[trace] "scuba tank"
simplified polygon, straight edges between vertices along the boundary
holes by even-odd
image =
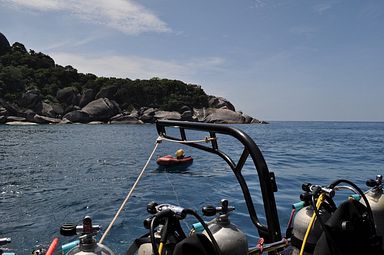
[[[141,244],[138,249],[137,254],[140,255],[153,255],[153,251],[152,244],[150,243],[143,243],[145,244]]]
[[[83,220],[83,226],[78,226],[71,224],[63,224],[60,229],[60,233],[65,236],[80,235],[78,243],[74,245],[74,247],[64,254],[68,255],[114,255],[114,253],[106,246],[102,244],[96,243],[94,236],[100,231],[101,227],[98,225],[92,225],[92,221],[90,217],[86,216]]]
[[[81,245],[81,244],[68,252],[67,255],[75,255],[73,254],[80,255],[107,255],[114,254],[108,247],[102,244],[93,243],[95,244],[91,246],[87,246]]]
[[[240,229],[230,222],[229,217],[229,213],[234,210],[234,207],[230,207],[227,200],[223,199],[221,202],[221,207],[207,206],[203,207],[202,211],[205,216],[213,216],[219,214],[216,218],[211,221],[207,223],[209,229],[212,233],[221,251],[222,255],[248,255],[248,244],[246,236]],[[202,232],[208,237],[206,231]]]
[[[293,223],[293,228],[292,232],[293,236],[291,237],[292,243],[292,255],[297,255],[300,253],[301,245],[310,222],[313,215],[315,213],[312,206],[306,206],[298,211],[295,216]],[[305,246],[305,250],[304,254],[308,255],[312,254],[316,244],[322,233],[322,229],[320,224],[318,220],[316,220],[310,232]],[[326,210],[320,210],[320,214],[323,221],[325,221],[330,218],[331,214]]]
[[[152,202],[147,205],[147,212],[153,215],[144,220],[144,227],[150,230],[150,232],[136,239],[128,249],[126,255],[138,255],[169,254],[178,255],[193,254],[210,255],[214,254],[227,255],[248,255],[248,245],[246,235],[230,222],[229,217],[229,213],[234,210],[234,207],[228,207],[228,200],[221,200],[221,207],[207,206],[202,208],[204,216],[213,216],[220,214],[207,224],[195,211],[177,206],[168,204],[159,204]],[[192,215],[200,222],[195,224],[191,230],[190,234],[186,236],[180,224],[180,220],[184,219],[188,215]]]
[[[180,220],[185,219],[187,209],[175,205],[167,204],[159,204],[155,202],[150,202],[147,206],[147,212],[152,215],[145,219],[143,223],[145,228],[149,229],[149,233],[143,235],[135,240],[128,249],[126,255],[142,255],[165,254],[174,254],[175,246],[180,242],[186,238],[186,236],[180,224]]]
[[[305,235],[312,218],[315,212],[313,206],[309,204],[311,203],[312,196],[316,196],[314,189],[317,189],[318,186],[312,185],[309,183],[307,184],[303,184],[302,189],[306,192],[300,195],[301,202],[294,205],[294,209],[296,209],[296,213],[293,222],[293,226],[291,239],[292,247],[292,255],[299,255]],[[311,228],[305,244],[304,255],[312,255],[315,248],[317,242],[323,231],[319,219],[316,219]],[[322,205],[319,209],[320,218],[324,223],[330,218],[331,214],[331,210]],[[333,196],[334,193],[330,195]]]
[[[382,180],[383,179],[382,175],[377,175],[375,180],[370,179],[366,181],[367,186],[372,188],[368,191],[367,191],[365,195],[371,208],[373,216],[376,229],[376,232],[378,236],[384,237],[384,200]],[[364,204],[365,204],[363,200],[361,198],[360,202]],[[384,250],[384,242],[383,240],[382,247]]]

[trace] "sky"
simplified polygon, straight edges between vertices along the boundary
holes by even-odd
[[[283,120],[302,121],[384,121],[384,1],[380,0],[179,0],[88,0],[84,1],[68,0],[0,0],[0,30],[11,43],[20,42],[27,48],[50,55],[60,66],[70,65],[83,73],[92,73],[98,76],[137,79],[149,79],[155,77],[180,80],[186,83],[201,85],[207,94],[226,98],[235,105],[236,109],[256,118],[269,121]]]

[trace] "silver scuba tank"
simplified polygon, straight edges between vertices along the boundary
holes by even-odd
[[[208,223],[208,228],[212,233],[221,251],[221,255],[246,255],[248,252],[248,244],[246,236],[241,230],[234,225],[230,223],[229,218],[223,215],[221,215],[212,222]],[[203,232],[209,238],[205,231]]]
[[[384,200],[382,180],[382,175],[377,175],[375,180],[368,180],[366,185],[372,188],[365,194],[372,211],[373,216],[377,235],[383,237],[384,240]],[[359,201],[364,204],[365,204],[363,198]],[[383,240],[382,248],[384,249],[384,242]]]
[[[151,243],[143,243],[145,244],[141,244],[138,249],[137,254],[140,255],[151,255],[153,254],[153,250],[152,245]]]
[[[215,211],[221,214],[207,224],[209,229],[212,233],[221,251],[221,255],[248,255],[248,244],[246,236],[239,228],[230,222],[229,217],[229,212],[235,209],[228,206],[228,200],[221,200],[222,207],[216,207]],[[209,238],[208,234],[204,231],[202,232]]]
[[[93,245],[89,245],[85,246],[81,244],[78,246],[77,246],[68,252],[67,255],[114,255],[114,253],[106,246],[102,244],[100,244],[94,243]]]
[[[293,233],[292,242],[292,255],[297,255],[300,253],[301,245],[310,222],[313,215],[315,213],[312,206],[306,206],[298,211],[294,217],[292,235]],[[306,242],[306,247],[312,250],[316,244],[322,233],[322,229],[320,224],[318,220],[315,220]],[[325,210],[320,209],[319,213],[320,213],[321,218],[324,222],[331,217],[330,213]],[[304,255],[311,255],[313,252],[307,252],[305,248]]]
[[[146,242],[148,243],[143,243],[139,246],[137,251],[137,255],[153,255],[153,247],[151,242]],[[156,239],[160,240],[161,236],[160,234],[161,230],[161,226],[154,234],[155,238]],[[147,237],[150,238],[150,236]]]
[[[100,231],[101,227],[98,225],[93,225],[91,217],[87,216],[83,220],[83,224],[78,226],[73,224],[63,224],[60,229],[60,233],[65,236],[69,236],[80,235],[78,242],[73,242],[62,246],[63,254],[68,255],[114,255],[114,253],[106,246],[102,244],[97,243],[95,239],[96,234]]]

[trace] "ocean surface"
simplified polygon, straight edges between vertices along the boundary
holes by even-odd
[[[48,246],[54,237],[59,237],[61,245],[75,238],[60,237],[59,228],[62,223],[80,223],[85,215],[92,216],[94,224],[100,224],[106,229],[140,172],[154,147],[157,136],[155,125],[58,125],[14,126],[0,125],[0,237],[12,237],[12,242],[8,247],[18,254],[29,254],[38,245]],[[344,122],[273,122],[268,125],[233,125],[252,137],[261,150],[270,170],[275,173],[279,190],[275,195],[283,234],[291,211],[291,203],[298,202],[303,182],[326,185],[337,179],[348,179],[365,190],[365,180],[384,173],[384,123]],[[118,254],[123,254],[135,238],[146,232],[142,222],[148,215],[146,208],[147,202],[170,203],[197,210],[208,204],[218,205],[223,197],[237,209],[231,215],[232,222],[248,235],[250,247],[257,242],[257,231],[250,222],[240,188],[230,169],[220,157],[202,151],[168,142],[161,142],[144,175],[104,243]],[[155,160],[157,156],[173,153],[180,147],[195,158],[194,163],[185,171],[166,171],[158,169]],[[243,171],[247,179],[258,215],[265,222],[257,175],[249,159]],[[235,157],[243,151],[236,141],[219,136],[220,149]],[[188,218],[182,225],[186,230],[195,220]],[[346,195],[340,194],[338,199],[343,200]]]

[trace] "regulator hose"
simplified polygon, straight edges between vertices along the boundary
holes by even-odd
[[[315,198],[320,190],[316,190],[318,191],[315,191],[311,198],[311,204],[322,228],[325,233],[327,230],[325,224],[320,216],[319,209],[321,208],[316,206]],[[324,201],[327,203],[323,203],[323,208],[326,204],[327,208],[324,208],[330,212],[334,212],[337,208],[334,202],[329,196],[325,195],[324,196]]]
[[[190,209],[186,209],[183,211],[187,214],[193,215],[196,219],[200,222],[207,233],[209,237],[210,238],[216,252],[216,255],[221,255],[221,251],[212,233],[209,229],[208,226],[200,216],[194,211]]]
[[[300,251],[300,255],[303,255],[305,249],[305,245],[307,241],[309,234],[313,224],[314,224],[317,215],[315,212],[312,216],[309,224],[303,239],[302,245]],[[316,201],[316,206],[315,206],[317,209],[320,208],[321,205],[325,199],[325,195],[326,196],[323,192],[318,198],[317,203]]]
[[[162,252],[164,248],[164,243],[165,242],[161,241],[158,248],[157,246],[155,236],[155,223],[157,219],[157,218],[164,217],[172,217],[172,213],[171,210],[167,209],[163,211],[162,211],[156,215],[151,219],[150,228],[150,236],[152,248],[154,255],[162,255]],[[219,247],[212,233],[209,229],[207,225],[201,217],[194,211],[190,209],[183,209],[183,213],[188,214],[193,216],[200,222],[207,233],[214,247],[216,255],[222,255]],[[167,234],[166,232],[165,235]]]
[[[150,224],[150,237],[152,248],[154,255],[159,255],[159,251],[158,251],[155,237],[154,233],[156,217],[153,217]]]
[[[370,218],[372,225],[372,229],[375,236],[376,234],[376,230],[373,215],[370,205],[363,191],[356,185],[352,182],[348,180],[343,179],[339,179],[332,183],[328,186],[331,190],[332,189],[341,183],[346,183],[353,187],[361,196],[364,201],[367,208],[369,218]]]
[[[318,209],[315,202],[315,197],[313,194],[311,201],[311,203],[314,209],[314,211],[319,222],[325,234],[326,239],[330,241],[332,243],[334,243],[334,239],[332,233],[329,232],[328,229],[320,216],[320,211],[319,213],[320,206]],[[334,203],[334,202],[329,196],[325,195],[324,195],[326,203],[330,205],[331,209],[331,210],[335,211],[336,210],[336,206]],[[336,250],[337,254],[342,254],[338,247],[336,247]]]

